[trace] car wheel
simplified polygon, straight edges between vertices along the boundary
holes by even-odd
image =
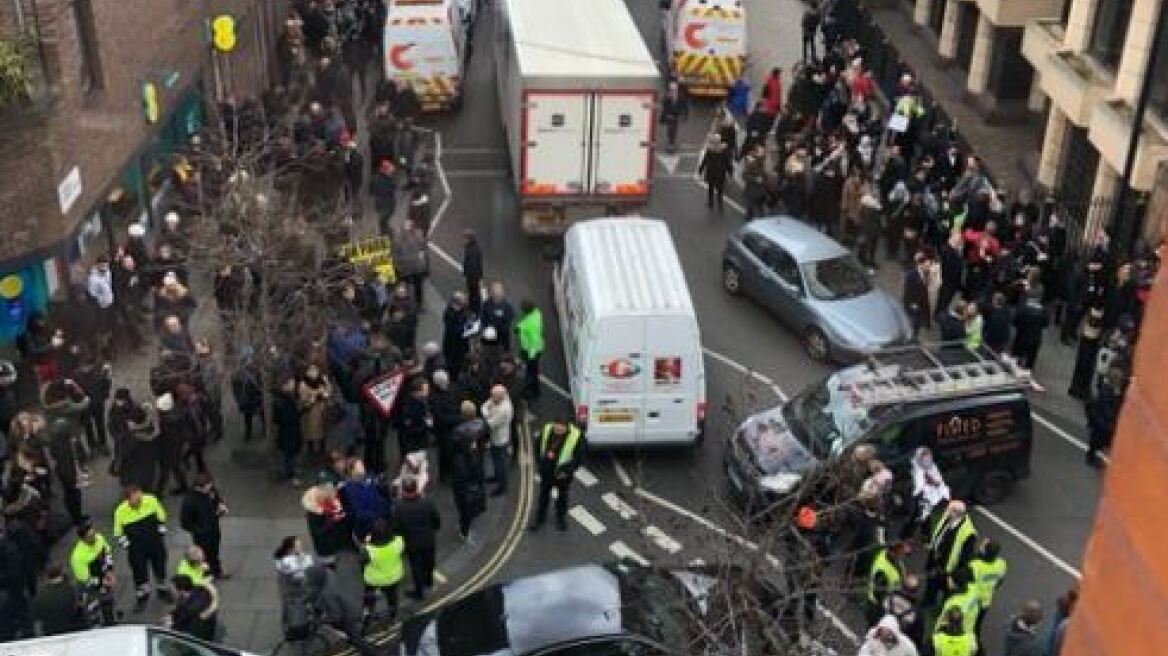
[[[810,358],[816,361],[823,362],[827,362],[830,354],[830,345],[824,333],[819,329],[814,327],[810,327],[804,331],[802,340],[805,351]]]
[[[732,295],[737,295],[741,293],[741,273],[738,268],[731,264],[724,264],[723,269],[722,281],[725,291]]]
[[[993,470],[982,475],[975,484],[972,494],[973,500],[982,505],[993,505],[1006,497],[1013,484],[1013,478],[1008,472],[1001,470]]]

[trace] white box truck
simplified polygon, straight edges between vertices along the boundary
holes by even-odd
[[[695,445],[703,436],[706,408],[706,384],[699,326],[684,275],[668,227],[662,220],[627,217],[578,221],[566,231],[562,259],[554,266],[553,287],[576,419],[586,430],[590,444],[604,446]]]
[[[495,59],[499,101],[523,230],[533,234],[560,234],[572,220],[586,216],[625,213],[643,204],[649,195],[655,133],[655,105],[660,83],[659,71],[622,0],[498,0]]]

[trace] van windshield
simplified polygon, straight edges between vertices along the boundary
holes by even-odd
[[[808,388],[784,405],[783,414],[794,435],[816,458],[823,459],[837,455],[863,435],[870,423],[867,410],[855,403],[844,393],[838,391],[839,379],[837,374],[829,377],[819,384]]]

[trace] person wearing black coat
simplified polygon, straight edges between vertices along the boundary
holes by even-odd
[[[160,468],[158,480],[155,487],[160,495],[167,492],[167,482],[172,474],[175,478],[176,486],[168,491],[172,494],[185,494],[188,488],[186,475],[182,464],[191,431],[188,418],[183,408],[179,404],[172,393],[167,392],[156,399],[155,408],[158,412],[158,449]]]
[[[435,371],[431,379],[433,383],[428,400],[433,422],[433,430],[438,450],[438,459],[439,479],[446,482],[450,479],[451,458],[453,453],[452,432],[460,421],[459,400],[450,386],[449,375],[443,368]]]
[[[717,203],[717,208],[720,213],[724,210],[724,200],[725,184],[733,169],[733,152],[723,141],[721,135],[713,134],[710,139],[699,165],[698,171],[707,184],[707,205],[709,209],[714,209],[715,199]]]
[[[161,459],[157,425],[149,404],[136,405],[130,398],[123,410],[117,400],[111,412],[111,423],[117,416],[119,423],[124,413],[125,438],[117,447],[119,481],[123,487],[132,485],[155,494],[159,493],[158,483]]]
[[[1117,268],[1115,278],[1108,287],[1104,295],[1103,316],[1103,324],[1104,332],[1116,327],[1123,316],[1135,318],[1138,306],[1137,295],[1138,286],[1133,273],[1133,265],[1129,262],[1125,262]]]
[[[296,461],[303,444],[301,413],[296,392],[297,388],[296,378],[287,378],[273,395],[272,404],[273,422],[276,429],[276,445],[282,457],[282,467],[281,474],[283,478],[296,484]]]
[[[262,389],[259,372],[250,356],[245,356],[241,366],[233,375],[231,379],[232,393],[239,411],[242,417],[244,430],[243,439],[245,443],[251,441],[253,434],[253,423],[256,416],[263,417]]]
[[[83,630],[90,628],[83,613],[77,590],[66,578],[60,565],[51,565],[46,573],[46,581],[32,602],[31,613],[34,624],[39,628],[38,636],[51,636]]]
[[[394,413],[394,426],[397,431],[402,459],[409,453],[425,450],[429,443],[429,437],[434,425],[434,420],[428,407],[429,385],[423,378],[417,378],[412,383],[407,396],[401,399]]]
[[[466,230],[463,235],[464,248],[462,262],[462,272],[464,277],[469,308],[473,313],[478,314],[482,304],[482,282],[484,274],[483,254],[473,230]]]
[[[486,425],[477,415],[477,409],[472,401],[463,401],[460,411],[463,420],[452,433],[452,452],[451,461],[452,485],[455,503],[459,518],[459,533],[463,540],[471,541],[470,533],[472,521],[486,510],[486,497],[483,450],[486,433]]]
[[[343,173],[350,207],[355,211],[361,207],[361,190],[363,185],[365,164],[363,156],[357,146],[357,141],[351,138],[340,153],[342,171]]]
[[[1007,305],[1005,295],[1001,292],[995,292],[991,297],[989,306],[984,310],[983,338],[984,344],[993,351],[997,353],[1004,353],[1010,342],[1012,327],[1016,321],[1012,308]]]
[[[180,526],[191,534],[192,542],[202,549],[212,576],[217,580],[224,580],[225,576],[220,558],[220,547],[222,535],[220,524],[220,518],[227,513],[227,507],[221,495],[208,474],[198,474],[195,478],[193,487],[184,498],[180,510]]]
[[[963,284],[965,265],[963,257],[963,243],[962,236],[958,233],[951,236],[948,241],[941,246],[938,254],[941,273],[941,284],[937,299],[937,306],[934,310],[936,316],[940,318],[949,308],[953,299],[962,288]]]
[[[913,338],[916,339],[921,329],[929,329],[931,325],[931,314],[929,304],[928,279],[931,264],[927,256],[918,252],[916,256],[916,266],[908,270],[904,275],[903,301],[906,312],[912,323]]]
[[[1102,451],[1110,446],[1115,432],[1119,411],[1122,404],[1126,374],[1120,367],[1112,367],[1103,378],[1085,405],[1089,431],[1088,449],[1084,461],[1091,466],[1099,466],[1102,461]]]
[[[467,307],[467,298],[463,292],[455,292],[452,296],[443,313],[443,325],[442,352],[447,364],[447,371],[456,381],[462,372],[469,346],[468,339],[464,334],[471,316]]]
[[[1033,370],[1036,365],[1037,356],[1042,343],[1042,335],[1044,330],[1050,323],[1049,312],[1042,302],[1043,290],[1040,286],[1029,290],[1019,304],[1018,311],[1014,321],[1016,329],[1012,350],[1013,355],[1021,366]]]
[[[409,596],[419,600],[423,598],[427,590],[433,586],[433,572],[435,565],[435,555],[436,535],[441,526],[441,518],[433,502],[421,496],[416,478],[407,477],[402,481],[401,498],[394,508],[393,521],[394,528],[402,535],[405,542],[405,553],[415,588]]]

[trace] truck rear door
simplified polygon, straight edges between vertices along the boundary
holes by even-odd
[[[578,195],[585,191],[587,142],[590,125],[589,96],[585,93],[555,92],[529,92],[526,96],[523,112],[524,116],[521,140],[523,144],[521,163],[520,193],[524,196]]]
[[[623,93],[607,92],[595,95],[594,108],[594,124],[592,132],[591,172],[589,192],[594,194],[628,196],[644,196],[648,194],[652,155],[654,94],[649,92],[637,92]]]

